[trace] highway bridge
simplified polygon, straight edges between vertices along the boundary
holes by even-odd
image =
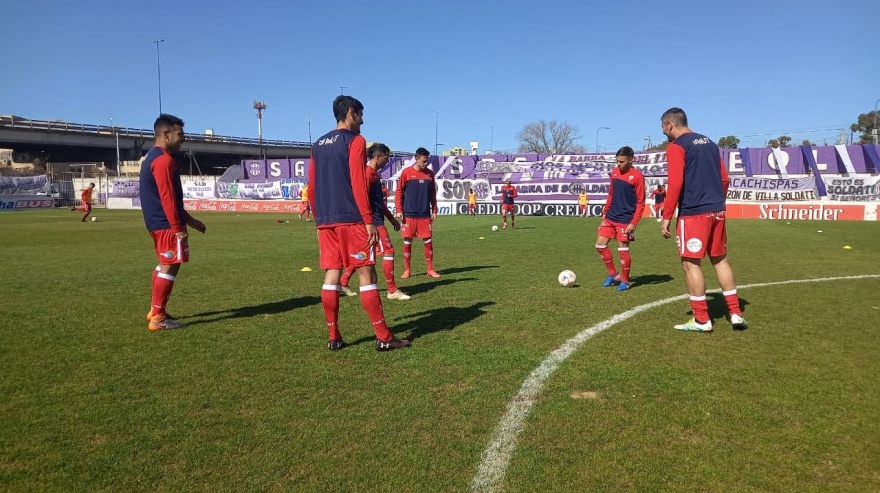
[[[154,144],[153,130],[74,123],[59,121],[32,120],[10,115],[0,116],[0,148],[13,149],[15,162],[32,162],[39,159],[42,163],[103,162],[107,168],[116,169],[117,147],[120,161],[137,160]],[[216,135],[209,132],[203,134],[189,134],[181,150],[194,158],[204,174],[215,174],[246,159],[261,158],[303,158],[309,156],[311,144],[307,142],[272,140]]]

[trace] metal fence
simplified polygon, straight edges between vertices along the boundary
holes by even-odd
[[[93,207],[106,207],[107,200],[112,190],[112,183],[109,176],[102,173],[83,170],[79,172],[57,172],[49,174],[50,188],[56,207],[79,207],[81,191],[91,183],[95,183],[95,189],[93,193]]]

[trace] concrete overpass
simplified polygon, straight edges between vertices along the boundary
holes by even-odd
[[[31,120],[9,115],[0,116],[0,148],[14,149],[15,162],[31,162],[38,158],[43,162],[105,162],[108,168],[115,169],[117,140],[121,161],[138,160],[154,143],[153,130],[137,129],[55,121]],[[220,171],[245,159],[259,158],[262,154],[269,158],[304,158],[309,156],[311,144],[306,142],[271,140],[216,135],[207,134],[187,134],[187,139],[181,150],[195,156],[203,172]]]

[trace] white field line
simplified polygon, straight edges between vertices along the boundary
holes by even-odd
[[[584,330],[568,340],[555,350],[526,378],[519,391],[510,401],[505,414],[497,426],[490,442],[482,454],[476,475],[471,482],[471,493],[495,493],[501,491],[506,471],[515,448],[519,434],[523,431],[525,421],[537,397],[545,383],[558,367],[586,341],[601,332],[642,312],[676,301],[688,299],[688,295],[680,295],[640,305],[620,314],[614,316]],[[805,279],[753,284],[738,286],[737,290],[789,284],[880,278],[880,274],[809,279]],[[720,288],[708,292],[719,293]]]

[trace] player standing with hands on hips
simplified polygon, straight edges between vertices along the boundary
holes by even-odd
[[[684,324],[675,325],[676,329],[685,331],[710,332],[713,328],[706,301],[706,288],[701,266],[702,258],[708,254],[723,294],[730,316],[730,322],[735,330],[744,330],[749,326],[742,316],[733,269],[727,261],[726,211],[726,194],[730,181],[717,145],[707,137],[689,130],[686,113],[681,108],[671,108],[661,115],[661,126],[670,143],[667,148],[668,172],[668,190],[663,210],[661,233],[666,239],[672,236],[669,226],[677,206],[679,213],[676,231],[676,240],[682,265],[685,273],[690,302],[694,317]]]
[[[155,145],[148,151],[141,166],[139,183],[141,206],[146,226],[153,240],[159,264],[153,272],[151,308],[147,315],[149,331],[181,328],[185,325],[173,319],[166,313],[166,306],[182,263],[189,261],[188,226],[202,233],[206,231],[205,225],[190,215],[184,208],[181,178],[172,153],[179,151],[185,139],[183,128],[184,123],[180,118],[167,114],[161,114],[154,123]]]
[[[427,276],[435,278],[442,276],[434,270],[433,259],[432,224],[437,215],[436,186],[434,172],[428,168],[429,151],[421,147],[416,150],[415,157],[415,163],[401,172],[395,194],[396,210],[394,217],[402,223],[402,234],[404,241],[404,270],[400,277],[404,279],[410,278],[412,241],[415,236],[423,240],[427,271]]]
[[[377,286],[377,276],[375,268],[375,247],[379,240],[377,228],[374,224],[368,191],[369,186],[366,175],[366,141],[360,134],[360,128],[363,123],[363,104],[352,96],[342,95],[333,100],[333,110],[338,127],[317,140],[312,148],[308,182],[311,187],[309,196],[318,231],[320,266],[325,272],[321,295],[329,336],[328,349],[334,351],[342,349],[345,345],[338,327],[339,295],[339,283],[343,270],[350,266],[356,268],[360,283],[360,301],[369,318],[376,337],[376,351],[385,351],[407,347],[410,341],[396,338],[387,326]]]
[[[612,171],[609,192],[602,214],[603,218],[598,229],[598,236],[595,246],[607,269],[608,275],[602,287],[609,287],[619,280],[618,291],[628,290],[630,283],[631,257],[629,251],[630,242],[635,241],[634,232],[645,208],[645,182],[643,174],[633,166],[634,152],[630,146],[624,146],[617,151],[616,156],[617,168]],[[621,269],[620,275],[616,270],[612,254],[607,246],[612,238],[617,240]]]

